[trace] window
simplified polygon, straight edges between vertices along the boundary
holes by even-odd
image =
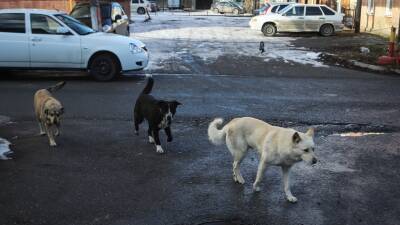
[[[142,5],[144,2],[143,0],[139,0]]]
[[[386,0],[386,5],[385,16],[392,16],[392,10],[393,4],[393,0]]]
[[[277,12],[279,8],[279,5],[275,6],[271,9],[271,12]]]
[[[369,14],[373,14],[374,12],[374,0],[367,0],[367,11]]]
[[[321,6],[321,8],[324,14],[327,15],[335,15],[335,12],[328,8],[324,6]]]
[[[20,33],[25,33],[25,14],[23,13],[3,13],[5,14],[0,14],[0,32]]]
[[[132,4],[138,4],[139,2],[139,0],[132,0]]]
[[[304,14],[304,6],[296,6],[294,7],[293,7],[286,12],[286,16],[303,16]]]
[[[95,32],[95,31],[83,24],[77,20],[65,14],[58,14],[60,15],[56,15],[56,17],[69,27],[76,32],[81,35],[87,35]]]
[[[319,7],[317,6],[307,6],[306,9],[306,16],[318,16],[323,15]]]
[[[31,14],[31,26],[32,34],[57,34],[57,29],[62,26],[57,22],[53,19],[48,16],[39,14]]]
[[[75,18],[83,18],[90,17],[90,6],[88,5],[83,5],[78,7],[77,7],[71,12],[71,16]]]

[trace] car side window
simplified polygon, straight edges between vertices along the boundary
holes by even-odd
[[[5,14],[0,14],[0,32],[19,33],[24,33],[26,32],[25,25],[25,14],[23,13],[3,13]]]
[[[48,16],[40,14],[31,14],[30,18],[31,20],[31,28],[32,34],[58,34],[57,31],[58,28],[62,27],[61,25],[52,18]]]
[[[323,15],[322,12],[318,6],[307,6],[306,9],[306,16],[321,16]]]
[[[142,5],[144,2],[143,0],[139,0]]]
[[[296,6],[294,7],[293,7],[286,12],[286,16],[303,16],[304,14],[304,6]]]
[[[334,12],[330,9],[324,6],[321,6],[321,8],[325,15],[335,15],[335,12]]]
[[[138,4],[139,2],[139,0],[132,0],[132,4]]]
[[[271,12],[276,12],[278,10],[279,6],[277,5],[278,6],[274,6],[271,10]]]

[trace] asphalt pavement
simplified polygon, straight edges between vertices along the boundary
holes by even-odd
[[[3,77],[0,83],[0,114],[11,119],[0,127],[0,135],[13,143],[14,159],[0,162],[1,191],[0,196],[0,224],[36,224],[84,225],[110,224],[114,225],[139,224],[366,224],[396,224],[400,223],[399,158],[399,78],[365,73],[331,67],[323,69],[315,68],[306,73],[288,69],[284,74],[268,72],[263,76],[203,75],[155,75],[154,95],[167,99],[176,99],[184,104],[178,110],[173,126],[174,142],[168,143],[162,134],[162,142],[167,154],[156,154],[154,145],[148,144],[143,124],[139,138],[133,134],[132,113],[134,102],[145,83],[145,77],[140,75],[107,83],[99,83],[87,78],[33,78],[10,75]],[[239,116],[253,116],[278,125],[292,127],[304,131],[311,126],[316,128],[316,153],[321,162],[313,168],[301,163],[294,168],[292,175],[292,191],[299,200],[295,205],[286,201],[282,190],[280,169],[272,167],[267,170],[261,193],[252,193],[251,184],[255,179],[258,157],[255,153],[250,153],[243,163],[242,170],[246,183],[242,186],[233,182],[231,172],[231,158],[225,146],[211,146],[206,137],[207,124],[215,117],[232,118]],[[56,94],[66,108],[57,148],[49,147],[46,137],[37,136],[39,131],[34,118],[32,102],[35,90],[54,84],[59,80],[67,80],[67,85]],[[358,137],[342,135],[350,132],[379,133]]]

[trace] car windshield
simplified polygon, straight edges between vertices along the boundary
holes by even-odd
[[[95,31],[89,27],[83,24],[77,20],[65,14],[57,14],[59,15],[55,15],[55,16],[69,27],[76,32],[81,35],[85,35],[97,32]]]

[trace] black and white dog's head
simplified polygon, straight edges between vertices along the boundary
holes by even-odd
[[[170,126],[173,118],[176,112],[177,107],[180,105],[181,105],[181,103],[175,100],[171,101],[167,101],[161,100],[159,101],[158,102],[158,106],[159,106],[162,117],[162,120],[159,126],[161,128],[165,128]]]

